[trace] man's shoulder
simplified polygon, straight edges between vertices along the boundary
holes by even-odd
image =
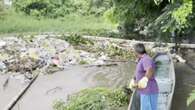
[[[153,60],[150,56],[146,54],[143,58],[143,60],[147,60],[152,61]]]

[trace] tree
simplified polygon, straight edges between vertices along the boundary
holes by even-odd
[[[3,2],[4,1],[0,0],[0,19],[2,19],[5,14],[4,5],[3,7]]]
[[[109,0],[99,0],[101,1],[95,0],[13,0],[13,5],[16,10],[16,11],[20,11],[28,15],[36,16],[39,17],[43,17],[41,16],[52,18],[63,17],[66,15],[74,13],[74,14],[87,15],[102,15],[110,6]]]
[[[192,12],[192,0],[181,0],[183,1],[173,3],[166,6],[166,8],[164,9],[162,14],[157,18],[156,17],[155,23],[154,21],[156,27],[160,28],[162,31],[163,32],[172,32],[178,30],[176,31],[181,31],[187,29],[191,27],[193,27],[194,23],[193,25],[192,21],[194,17],[193,13]]]
[[[147,36],[151,36],[165,34],[169,34],[176,30],[180,32],[184,31],[187,29],[194,27],[194,25],[193,20],[194,16],[192,12],[192,0],[112,0],[114,4],[112,8],[108,11],[106,13],[107,18],[114,23],[118,23],[122,28],[126,35],[129,32],[134,32],[138,34],[143,34]]]

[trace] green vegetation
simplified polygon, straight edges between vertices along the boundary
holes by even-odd
[[[93,41],[90,40],[81,36],[81,35],[76,34],[72,34],[69,36],[63,36],[62,38],[71,44],[76,46],[77,45],[94,45]]]
[[[123,34],[129,38],[128,34],[131,33],[137,33],[138,35],[149,36],[158,37],[163,36],[170,36],[170,33],[177,31],[179,35],[179,33],[186,33],[186,30],[193,30],[193,29],[195,25],[194,20],[195,16],[192,12],[192,0],[112,0],[113,2],[113,7],[108,10],[105,14],[105,15],[110,21],[114,23],[118,23],[120,26],[120,30]]]
[[[194,100],[195,102],[195,90],[193,90],[189,95],[189,96],[186,103],[187,103],[187,106],[190,106],[193,102]]]
[[[187,30],[189,30],[193,29],[195,25],[192,21],[194,19],[195,15],[193,15],[192,10],[192,0],[178,0],[180,1],[175,1],[172,3],[167,5],[164,10],[162,14],[155,20],[152,26],[154,27],[152,28],[160,29],[162,33],[163,32],[171,32],[169,33],[176,32],[177,30],[178,34],[180,33],[186,33]]]
[[[3,12],[3,4],[1,0],[0,3],[0,12]]]
[[[104,50],[108,55],[110,57],[116,59],[136,59],[136,57],[133,51],[134,50],[126,50],[120,47],[113,45],[108,45],[108,47]]]
[[[8,14],[3,16],[2,12],[3,12],[4,9],[0,2],[0,15],[1,15],[6,19],[1,19],[0,22],[1,27],[0,28],[0,34],[7,33],[25,33],[29,32],[31,33],[36,32],[34,33],[45,32],[70,33],[72,32],[85,34],[92,35],[103,35],[101,36],[107,35],[111,36],[109,31],[115,29],[115,26],[105,21],[103,17],[102,16],[105,11],[111,6],[111,4],[110,0],[104,0],[104,2],[93,1],[89,0],[34,0],[13,0],[13,6],[8,11],[7,9]]]
[[[24,12],[25,14],[34,16],[38,17],[43,16],[51,18],[56,18],[60,16],[63,17],[68,14],[75,13],[82,15],[102,15],[111,5],[111,1],[109,0],[103,0],[99,1],[91,0],[14,0],[13,4],[14,4],[15,9],[18,11]]]
[[[83,60],[82,60],[78,63],[81,65],[88,64],[88,62]]]
[[[73,32],[91,35],[113,37],[124,37],[129,39],[133,39],[152,40],[162,38],[161,40],[170,41],[171,33],[176,32],[176,34],[181,36],[182,34],[186,36],[192,34],[195,27],[194,13],[192,13],[192,0],[13,0],[12,11],[8,11],[8,15],[6,15],[4,20],[0,20],[0,33],[42,32]],[[0,15],[3,9],[0,5]],[[117,29],[119,31],[112,31]]]
[[[31,16],[24,15],[20,13],[16,13],[12,11],[13,12],[9,12],[5,17],[4,15],[4,19],[0,20],[0,34],[7,33],[14,33],[33,32],[57,32],[62,33],[67,32],[72,33],[70,32],[80,33],[84,33],[86,29],[87,30],[91,31],[102,30],[111,30],[115,27],[113,25],[106,23],[102,17],[96,17],[92,15],[90,16],[71,15],[66,15],[65,17],[54,19],[45,18],[37,19]]]
[[[133,49],[126,49],[119,46],[115,44],[110,44],[105,48],[101,50],[104,51],[107,55],[113,59],[127,60],[130,59],[134,61],[136,61],[136,56]],[[153,57],[157,54],[151,51],[152,50],[147,50],[147,53],[152,57]]]
[[[128,98],[124,92],[120,89],[115,90],[104,88],[94,88],[92,89],[87,89],[83,90],[78,93],[71,95],[69,99],[67,104],[66,104],[62,101],[57,101],[53,106],[55,110],[120,110],[121,107],[127,106],[128,102]]]
[[[101,54],[101,52],[104,52],[105,53],[110,57],[114,59],[122,59],[120,60],[134,59],[135,61],[136,57],[132,49],[128,49],[130,50],[121,47],[117,44],[113,42],[108,42],[110,43],[104,46],[102,46],[98,44],[92,40],[91,39],[82,37],[80,34],[76,34],[75,33],[68,35],[64,35],[61,37],[60,38],[67,41],[68,42],[76,48],[76,49],[83,50],[94,53]],[[80,64],[86,64],[85,62],[81,61]],[[155,54],[149,51],[149,54],[151,55]]]
[[[3,4],[4,3],[0,0],[0,19],[3,19],[3,17],[5,14],[5,10]]]

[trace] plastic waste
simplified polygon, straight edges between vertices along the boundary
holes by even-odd
[[[6,65],[2,62],[0,60],[0,71],[4,71],[2,70],[6,69]]]
[[[0,41],[0,48],[4,47],[6,44],[6,42],[4,41]]]

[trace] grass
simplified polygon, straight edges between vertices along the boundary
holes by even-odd
[[[187,100],[187,106],[190,106],[195,100],[195,90],[193,90],[190,94]]]
[[[89,30],[93,31],[98,30],[111,30],[115,29],[115,26],[112,25],[105,21],[103,17],[87,16],[72,15],[68,15],[62,18],[55,19],[43,18],[39,19],[29,16],[27,16],[23,14],[16,13],[12,11],[8,11],[7,15],[3,18],[5,19],[0,19],[0,34],[15,33],[31,33],[36,32],[34,33],[49,32],[58,32],[60,33],[73,32],[77,33],[82,32],[86,30],[89,31]]]
[[[55,102],[53,107],[54,109],[55,110],[125,110],[120,108],[122,108],[127,106],[128,104],[128,96],[124,93],[122,89],[116,89],[116,90],[105,88],[89,88],[91,89],[86,89],[82,90],[79,92],[75,94],[72,94],[69,98],[68,102],[66,103],[62,102],[64,101],[59,101]]]

